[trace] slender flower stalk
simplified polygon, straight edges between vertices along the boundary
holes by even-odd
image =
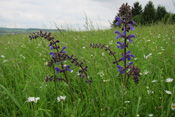
[[[124,38],[124,42],[117,41],[119,42],[116,43],[120,45],[116,46],[121,49],[124,49],[124,53],[122,53],[122,58],[118,61],[124,61],[124,67],[123,67],[119,65],[116,67],[118,67],[118,71],[122,73],[123,74],[124,74],[123,85],[127,85],[128,80],[131,75],[132,75],[134,80],[136,81],[134,82],[138,82],[138,76],[140,75],[137,73],[141,71],[138,68],[135,70],[134,71],[135,67],[131,67],[131,64],[134,62],[130,62],[128,66],[127,63],[127,61],[131,61],[131,58],[134,58],[134,55],[130,54],[131,52],[132,51],[127,51],[127,49],[129,45],[130,42],[131,43],[134,41],[130,38],[135,38],[135,35],[131,34],[127,36],[127,32],[129,32],[129,30],[134,30],[134,27],[132,25],[136,23],[130,19],[132,18],[131,10],[130,6],[126,3],[127,4],[123,4],[119,9],[119,13],[120,17],[116,17],[117,22],[116,25],[123,25],[122,29],[123,33],[119,32],[121,31],[116,31],[114,32],[118,34],[115,39]],[[127,69],[130,69],[129,73],[128,71],[127,73]],[[138,72],[134,74],[133,72],[134,72],[136,71]],[[127,42],[128,40],[129,42],[128,44]]]
[[[86,82],[90,84],[90,88],[91,86],[90,81],[87,75],[87,70],[88,66],[87,65],[84,69],[82,62],[78,62],[77,58],[72,57],[75,55],[73,55],[69,56],[65,50],[66,48],[65,46],[61,48],[58,44],[59,42],[59,40],[55,40],[53,36],[51,36],[51,33],[46,33],[48,32],[43,33],[41,29],[40,32],[33,33],[31,36],[29,36],[31,40],[34,39],[38,39],[36,38],[41,37],[46,39],[50,42],[49,46],[51,51],[49,54],[51,56],[51,60],[48,62],[48,66],[53,67],[53,71],[54,71],[53,75],[49,77],[47,76],[44,78],[46,82],[50,81],[54,81],[55,83],[55,88],[56,86],[56,81],[63,81],[67,83],[69,87],[72,96],[74,99],[73,90],[71,86],[70,81],[68,78],[67,71],[70,72],[71,72],[71,68],[70,65],[64,65],[64,61],[68,61],[67,60],[71,61],[72,64],[76,64],[74,65],[77,66],[81,68],[79,72],[81,74],[79,75],[82,79],[85,78],[86,80]],[[64,74],[64,78],[59,74],[63,73]],[[56,88],[54,89],[58,90]]]
[[[118,71],[120,74],[123,86],[126,86],[130,77],[132,76],[134,81],[135,81],[137,84],[139,80],[138,77],[140,76],[140,72],[139,68],[134,66],[132,61],[131,61],[134,56],[135,55],[132,55],[130,50],[128,50],[128,48],[129,44],[133,42],[132,38],[136,38],[134,34],[127,35],[127,32],[135,30],[134,29],[133,24],[135,24],[135,22],[131,20],[132,17],[131,10],[130,6],[126,3],[127,4],[124,4],[120,7],[119,12],[120,18],[119,16],[115,18],[117,20],[116,25],[121,26],[122,26],[122,32],[118,31],[115,31],[116,35],[115,39],[116,38],[118,40],[121,38],[123,38],[123,40],[122,42],[118,41],[117,44],[117,48],[123,50],[122,56],[119,60],[115,55],[115,51],[114,53],[110,48],[110,46],[106,47],[106,45],[104,44],[98,43],[100,44],[93,44],[95,43],[90,44],[90,47],[95,48],[99,48],[104,49],[109,52],[109,55],[112,55],[114,57],[115,61],[114,60],[113,64],[117,64],[117,67]],[[124,66],[120,65],[120,61],[121,62],[123,61]]]

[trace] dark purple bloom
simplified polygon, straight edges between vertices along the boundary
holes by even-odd
[[[63,47],[61,51],[61,53],[67,53],[67,52],[63,50],[67,48],[65,47]]]
[[[124,68],[121,68],[123,67],[119,65],[116,67],[120,68],[118,70],[122,75],[124,72]]]
[[[119,17],[114,18],[119,21],[116,22],[116,24],[117,26],[121,24],[122,22],[121,18]]]
[[[115,33],[116,33],[120,36],[116,36],[116,39],[118,39],[118,38],[123,36],[121,35],[120,31],[115,31]]]
[[[135,35],[131,34],[131,36],[130,34],[128,38],[130,43],[132,43],[133,39],[132,41],[131,38],[135,38]]]
[[[131,21],[130,19],[129,24],[135,24],[135,23],[132,19]]]
[[[52,57],[56,54],[53,52],[48,53],[52,56],[50,57]]]
[[[67,71],[71,72],[70,66],[68,65],[67,64],[66,69]]]
[[[57,75],[60,71],[61,74],[62,71],[57,67],[55,67],[55,68]]]
[[[90,83],[91,81],[90,80],[86,80],[86,83]]]
[[[123,56],[120,60],[120,61],[124,61],[127,57],[128,61],[130,61],[132,56],[134,59],[134,55],[128,53],[132,52],[130,51],[129,51],[125,54],[127,55],[123,54]]]
[[[50,44],[49,46],[51,51],[52,49],[53,51],[53,45]]]
[[[118,48],[124,49],[125,47],[125,43],[118,42],[116,43],[120,45],[117,45],[117,49]]]

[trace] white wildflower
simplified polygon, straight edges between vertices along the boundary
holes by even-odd
[[[153,94],[154,92],[155,91],[147,90],[148,94]]]
[[[130,103],[130,101],[124,101],[124,103]]]
[[[137,60],[139,58],[134,58],[134,60]]]
[[[153,117],[153,114],[148,114],[149,117]]]
[[[35,97],[37,98],[33,97],[29,97],[27,101],[28,102],[33,102],[37,103],[37,101],[41,98],[39,97]]]
[[[150,72],[146,70],[144,70],[143,74],[146,75]]]
[[[100,77],[102,77],[104,76],[104,74],[105,73],[101,72],[96,73],[100,75]]]
[[[168,78],[168,80],[167,78],[165,82],[172,82],[173,80],[173,78]]]
[[[82,48],[85,49],[85,47]]]
[[[48,62],[44,62],[44,65],[48,65]]]
[[[102,56],[106,56],[105,55],[103,51]]]
[[[103,82],[107,82],[111,80],[109,79],[107,80],[103,80]]]
[[[150,58],[148,57],[152,56],[152,53],[151,53],[146,56],[145,54],[144,57],[145,59]]]
[[[157,82],[157,80],[153,80],[152,83]]]
[[[172,94],[171,91],[165,90],[166,93],[170,95]]]
[[[3,58],[5,58],[5,56],[3,55],[0,56]]]
[[[60,100],[63,100],[63,102],[66,98],[66,96],[59,96],[61,97],[57,97],[57,101],[60,102]]]
[[[172,103],[171,106],[172,110],[175,110],[175,103]]]
[[[8,60],[4,60],[3,63],[8,62]]]

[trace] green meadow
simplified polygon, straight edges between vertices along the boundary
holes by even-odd
[[[85,80],[78,76],[79,67],[76,66],[69,61],[64,61],[64,65],[70,65],[72,71],[67,73],[74,94],[71,93],[68,85],[64,82],[45,82],[44,77],[53,75],[55,70],[46,65],[52,57],[48,54],[53,50],[50,50],[49,43],[46,39],[41,38],[30,40],[29,34],[0,35],[0,101],[0,117],[14,117],[18,116],[29,117],[56,117],[60,116],[73,117],[82,117],[87,116],[92,117],[96,117],[100,116],[105,117],[118,117],[122,116],[131,117],[151,117],[152,115],[156,117],[171,117],[175,116],[175,25],[171,25],[157,24],[158,25],[146,26],[137,26],[134,31],[130,31],[129,34],[135,34],[136,37],[128,48],[135,57],[132,60],[134,65],[139,67],[142,72],[137,85],[131,77],[126,88],[123,86],[121,80],[116,64],[113,64],[114,59],[108,52],[103,49],[90,47],[90,43],[99,43],[111,46],[111,50],[115,51],[115,56],[120,60],[122,51],[118,49],[116,43],[119,39],[121,42],[123,38],[115,39],[116,34],[114,32],[117,30],[121,31],[121,28],[115,28],[104,30],[78,31],[68,31],[61,33],[52,33],[56,40],[60,40],[59,44],[61,48],[65,46],[68,54],[76,56],[79,62],[83,62],[83,67],[88,66],[87,74],[92,83],[86,83]],[[33,102],[29,101],[28,97],[39,97]],[[56,99],[61,96],[66,96],[65,99],[58,100]],[[63,74],[57,74],[57,76],[61,76],[64,78]]]

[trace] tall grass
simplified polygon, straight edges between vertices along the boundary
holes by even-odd
[[[171,104],[175,102],[175,80],[169,83],[165,82],[167,78],[175,78],[175,25],[168,25],[158,24],[160,25],[148,26],[145,27],[141,26],[136,27],[133,33],[136,34],[136,38],[129,48],[135,56],[134,63],[140,67],[142,75],[141,75],[139,84],[135,84],[133,80],[129,80],[128,88],[124,89],[121,87],[119,74],[117,70],[117,66],[112,64],[113,58],[107,55],[104,50],[90,48],[89,43],[105,43],[110,46],[119,56],[121,52],[117,48],[115,36],[115,29],[79,32],[69,31],[63,34],[57,33],[52,34],[56,39],[60,40],[61,47],[66,46],[67,53],[75,55],[81,61],[88,65],[88,75],[92,82],[92,91],[86,82],[77,75],[79,69],[73,65],[71,68],[74,72],[68,74],[75,97],[75,101],[72,101],[69,88],[65,82],[57,82],[57,94],[56,94],[54,82],[45,82],[44,77],[53,73],[52,69],[43,64],[50,60],[49,52],[50,52],[48,41],[43,39],[31,40],[29,39],[27,34],[13,35],[6,35],[0,36],[0,53],[6,57],[0,57],[0,117],[11,116],[70,116],[74,117],[79,116],[128,116],[128,117],[140,115],[141,116],[149,116],[149,114],[153,114],[155,116],[175,116],[175,111],[172,111]],[[40,99],[37,103],[27,102],[27,97],[40,97]],[[65,101],[57,102],[57,96],[65,95],[66,97]],[[171,91],[173,94],[166,94],[165,90]],[[70,64],[68,60],[65,64]],[[156,83],[151,81],[156,80]]]

